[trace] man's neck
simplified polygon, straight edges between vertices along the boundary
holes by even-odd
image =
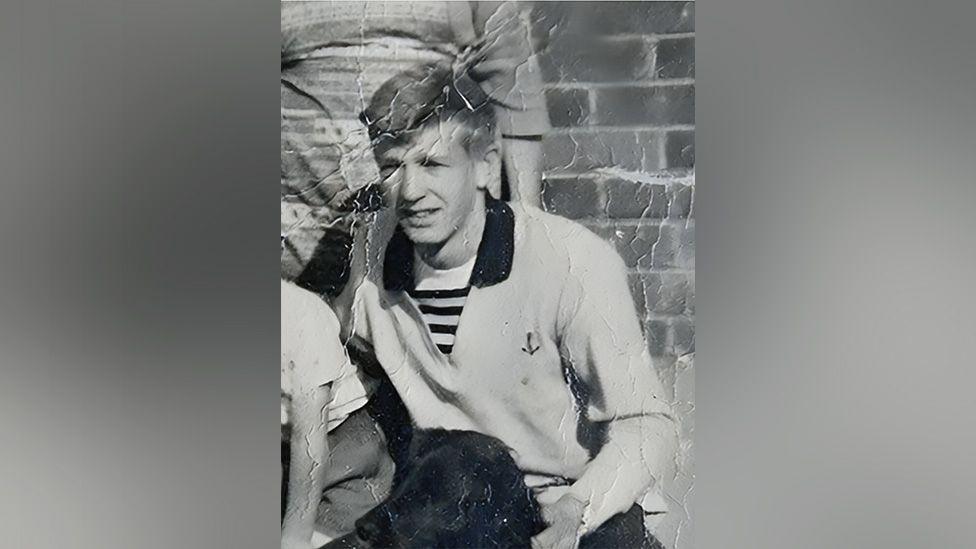
[[[468,219],[466,224],[446,241],[438,245],[417,245],[416,250],[420,259],[432,268],[440,270],[454,269],[463,265],[476,257],[483,235],[486,219],[486,212],[483,201],[481,202]]]

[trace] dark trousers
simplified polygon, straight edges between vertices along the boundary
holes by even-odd
[[[355,529],[355,521],[374,507],[388,495],[393,481],[394,464],[388,453],[386,440],[378,425],[364,408],[353,413],[340,425],[328,434],[330,451],[323,491],[318,510],[317,529],[332,537],[338,537]],[[284,519],[290,456],[289,441],[283,436],[281,447],[282,473],[281,493],[282,503],[281,512]]]
[[[592,532],[582,538],[579,549],[664,549],[663,544],[646,531],[643,510],[635,504],[627,512],[616,515]]]

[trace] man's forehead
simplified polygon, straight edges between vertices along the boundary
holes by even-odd
[[[460,123],[452,120],[446,120],[429,123],[413,130],[405,131],[389,144],[381,144],[377,147],[380,153],[385,156],[405,156],[411,154],[449,154],[453,148],[460,146],[462,136],[460,132],[468,131]]]

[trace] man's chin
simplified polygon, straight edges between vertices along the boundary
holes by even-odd
[[[436,244],[445,240],[431,227],[418,227],[403,223],[401,226],[406,236],[412,243],[420,245],[427,245]]]

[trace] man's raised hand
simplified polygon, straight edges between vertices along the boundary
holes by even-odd
[[[532,539],[532,549],[577,549],[579,542],[585,504],[567,493],[551,505],[543,507],[542,512],[543,519],[548,527]]]

